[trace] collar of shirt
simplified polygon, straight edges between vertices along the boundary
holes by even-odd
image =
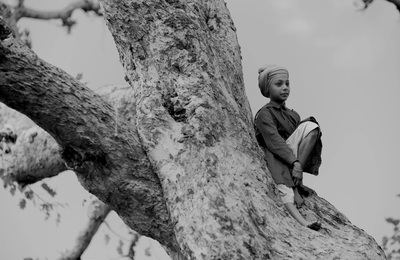
[[[280,106],[276,104],[274,104],[270,102],[266,104],[266,107],[273,107],[278,109],[282,109],[286,110],[287,108],[286,109],[286,104],[285,102]]]

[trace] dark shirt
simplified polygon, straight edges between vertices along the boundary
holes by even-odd
[[[300,115],[295,111],[288,108],[284,104],[281,106],[269,103],[261,108],[255,116],[255,130],[257,139],[260,145],[265,148],[266,159],[268,167],[274,180],[278,184],[284,184],[289,187],[293,187],[294,183],[291,176],[291,171],[293,164],[297,159],[290,148],[286,143],[287,138],[290,136],[301,123],[309,121],[313,122],[319,125],[314,117],[309,117],[302,121],[300,121]],[[322,162],[321,157],[322,147],[321,132],[312,151],[303,168],[303,171],[315,175],[319,175],[319,168]]]
[[[271,152],[290,165],[297,160],[292,151],[286,143],[287,138],[295,131],[300,121],[300,117],[298,113],[291,109],[288,109],[284,104],[280,107],[274,104],[268,103],[258,113],[255,120],[256,126],[256,132],[257,128],[262,137],[262,140],[266,146]]]
[[[266,147],[266,159],[269,169],[274,180],[278,184],[285,184],[290,187],[294,186],[290,169],[293,163],[297,160],[292,151],[286,143],[286,139],[295,131],[300,122],[300,117],[298,113],[291,109],[287,108],[284,104],[281,106],[269,103],[260,109],[255,118],[255,130],[257,139],[261,146]]]

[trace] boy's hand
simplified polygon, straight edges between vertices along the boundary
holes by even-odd
[[[303,172],[295,169],[294,167],[292,175],[294,183],[296,186],[300,184],[301,184],[303,177]]]
[[[302,165],[301,166],[300,162],[296,161],[293,165],[292,177],[295,185],[297,186],[297,185],[301,184],[303,178],[303,174]]]

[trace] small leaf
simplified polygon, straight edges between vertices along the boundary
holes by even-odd
[[[56,193],[53,189],[49,187],[47,183],[42,183],[41,186],[43,189],[49,193],[51,197],[53,197],[57,194]]]
[[[151,255],[151,250],[150,252],[151,249],[150,248],[146,248],[145,251],[145,255],[150,257]]]
[[[386,249],[386,246],[388,242],[388,237],[386,236],[385,235],[382,239],[382,245],[383,249]]]
[[[4,189],[5,189],[14,182],[12,181],[10,175],[4,175],[6,176],[2,176]]]
[[[61,214],[59,213],[57,213],[56,223],[57,227],[60,223],[61,219]]]
[[[11,184],[10,192],[14,197],[16,189],[16,185],[15,184]]]
[[[104,238],[106,246],[107,244],[108,246],[108,244],[110,240],[110,236],[107,234],[105,234]]]
[[[400,223],[400,219],[386,218],[386,221],[389,223],[394,224],[392,225],[396,226]]]
[[[19,203],[19,205],[20,209],[24,209],[26,205],[26,200],[25,199],[21,199]]]
[[[53,208],[53,205],[49,203],[44,203],[40,205],[42,211],[44,211],[45,215],[45,220],[48,220],[50,217],[50,212]]]
[[[394,237],[393,240],[394,240],[398,243],[400,243],[400,235],[398,235]]]
[[[3,183],[4,189],[5,189],[13,183],[13,181],[11,179],[10,175],[5,175],[3,176],[2,177]]]
[[[32,190],[27,191],[25,192],[25,196],[26,198],[31,200],[33,198],[33,194],[34,194]]]
[[[83,77],[83,73],[78,73],[76,77],[77,80],[81,80]]]
[[[123,255],[123,248],[124,242],[121,240],[119,240],[119,246],[117,247],[117,251],[119,255]]]

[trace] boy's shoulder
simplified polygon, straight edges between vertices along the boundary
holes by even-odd
[[[293,109],[287,108],[287,109],[291,111],[300,117],[299,113]]]
[[[268,104],[265,105],[259,109],[255,116],[255,119],[257,119],[260,114],[270,113],[268,108]]]
[[[259,109],[254,118],[256,120],[254,121],[263,120],[262,118],[269,118],[273,119],[275,118],[273,114],[274,113],[272,107],[274,107],[267,104],[265,105]]]
[[[282,109],[272,104],[268,103],[261,108],[259,110],[256,114],[254,118],[256,122],[259,119],[267,117],[268,118],[270,118],[274,120],[278,114],[282,113],[280,112],[278,112]],[[298,112],[293,109],[289,108],[285,106],[284,109],[285,110],[290,112],[287,115],[294,118],[298,121],[300,121],[301,118]]]
[[[269,103],[267,103],[267,104],[260,108],[258,112],[257,113],[265,112],[269,112],[270,113],[275,110],[285,110],[293,112],[297,114],[298,116],[298,112],[293,109],[290,108],[285,105],[284,105],[280,107],[276,105]]]

